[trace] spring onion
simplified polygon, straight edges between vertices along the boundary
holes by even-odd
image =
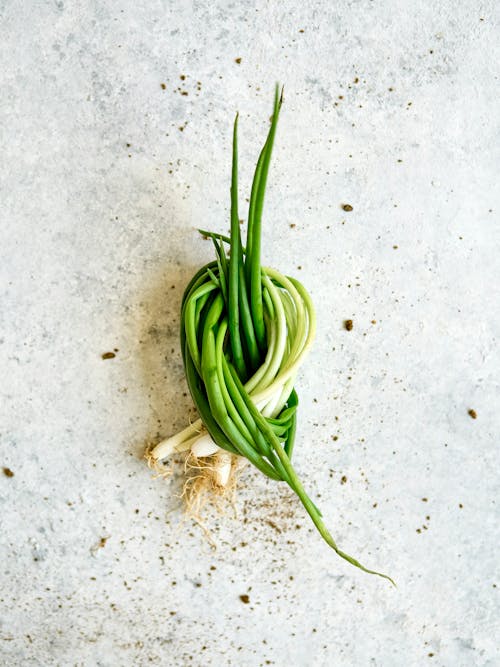
[[[274,140],[283,97],[277,86],[269,132],[255,169],[249,205],[246,247],[242,244],[238,208],[238,114],[234,120],[232,159],[230,236],[198,230],[213,242],[216,258],[198,271],[187,287],[182,300],[180,340],[187,383],[200,418],[179,433],[159,443],[148,455],[150,465],[157,467],[171,455],[185,451],[197,464],[202,479],[210,477],[213,488],[223,490],[246,459],[268,477],[288,484],[298,497],[324,540],[342,558],[363,571],[381,576],[394,583],[390,577],[366,568],[357,560],[340,549],[327,529],[319,510],[307,494],[292,464],[298,400],[294,386],[297,373],[313,342],[316,328],[315,312],[310,296],[299,281],[261,264],[261,226],[265,191]]]

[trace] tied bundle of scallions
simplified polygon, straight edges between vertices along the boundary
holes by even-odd
[[[199,270],[186,288],[182,302],[180,339],[187,382],[200,418],[181,432],[159,443],[148,455],[149,463],[155,467],[175,452],[187,452],[197,460],[207,462],[200,468],[207,471],[215,488],[224,489],[243,460],[247,459],[270,479],[286,482],[297,495],[323,538],[341,557],[362,570],[392,580],[386,575],[367,569],[355,559],[339,549],[324,523],[321,513],[306,493],[291,462],[295,436],[298,398],[294,388],[297,372],[314,339],[316,325],[314,307],[306,290],[297,279],[284,276],[274,269],[261,266],[261,224],[265,190],[282,97],[277,86],[270,129],[256,166],[249,205],[246,247],[242,245],[238,208],[238,153],[237,140],[238,114],[235,119],[233,134],[230,237],[201,230],[203,235],[212,239],[217,259]]]

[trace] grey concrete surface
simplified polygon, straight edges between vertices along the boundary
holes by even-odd
[[[1,578],[0,651],[2,665],[122,666],[361,666],[499,666],[498,578],[499,290],[500,251],[498,173],[498,3],[465,1],[213,2],[1,2],[1,339],[0,466]],[[316,345],[296,384],[301,398],[295,465],[341,545],[368,565],[391,573],[399,588],[346,565],[324,545],[291,493],[248,469],[241,481],[234,512],[207,510],[205,522],[218,547],[214,552],[198,526],[184,520],[179,495],[183,475],[155,481],[141,459],[145,445],[179,429],[195,416],[184,382],[177,332],[181,292],[195,269],[212,257],[212,248],[194,232],[200,224],[220,232],[228,229],[231,122],[236,109],[240,112],[241,203],[249,195],[251,174],[268,124],[275,80],[286,85],[265,211],[264,262],[301,279],[314,297],[320,323]],[[348,317],[355,324],[349,333],[342,325]]]

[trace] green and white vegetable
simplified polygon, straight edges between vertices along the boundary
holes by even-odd
[[[270,268],[261,266],[261,226],[265,190],[282,97],[277,86],[270,129],[256,166],[249,205],[246,247],[242,245],[238,209],[238,114],[235,119],[233,134],[230,237],[200,229],[203,235],[212,239],[217,258],[199,270],[186,288],[182,302],[180,339],[187,382],[200,418],[181,432],[159,443],[149,454],[149,462],[155,466],[175,453],[188,452],[196,459],[209,460],[214,483],[222,489],[227,485],[234,471],[245,458],[271,479],[287,483],[299,498],[324,540],[341,557],[362,570],[392,580],[388,576],[368,569],[339,548],[325,525],[320,511],[308,496],[292,465],[298,398],[294,386],[297,373],[313,342],[316,329],[315,311],[310,297],[301,283]]]

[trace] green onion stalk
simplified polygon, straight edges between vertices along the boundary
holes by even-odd
[[[314,340],[316,327],[314,306],[308,293],[299,281],[261,264],[261,228],[265,192],[273,146],[283,95],[277,85],[271,124],[254,173],[249,205],[246,244],[242,244],[238,206],[238,113],[233,126],[230,237],[200,229],[203,236],[212,240],[215,250],[215,260],[207,264],[196,273],[184,292],[181,310],[180,340],[187,383],[200,418],[179,433],[159,443],[148,455],[149,464],[157,468],[174,453],[187,452],[196,460],[208,462],[203,468],[211,472],[213,484],[220,489],[226,487],[234,473],[246,459],[272,480],[284,482],[295,492],[324,540],[339,556],[363,571],[381,576],[394,583],[390,577],[366,568],[357,560],[340,549],[325,525],[320,511],[308,495],[292,464],[296,427],[298,397],[294,387],[297,373]]]

